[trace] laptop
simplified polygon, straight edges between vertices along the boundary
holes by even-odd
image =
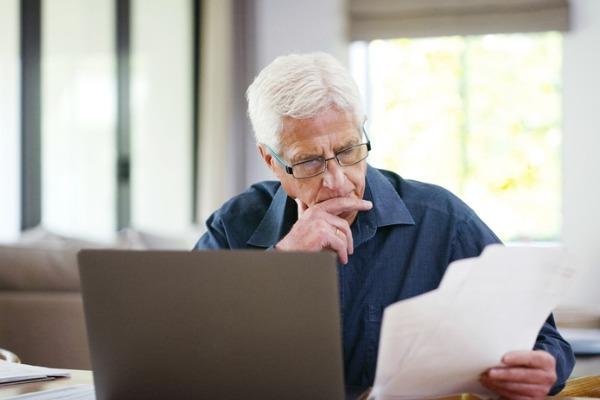
[[[81,285],[97,400],[140,399],[344,399],[344,390],[339,301],[335,255],[331,253],[293,253],[254,251],[150,251],[82,250],[79,254]]]

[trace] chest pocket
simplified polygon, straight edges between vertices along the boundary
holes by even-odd
[[[370,385],[373,383],[375,376],[376,363],[382,320],[384,306],[380,304],[369,304],[367,308],[365,318],[366,330],[367,352],[366,357],[367,365],[365,369],[367,376],[365,377],[368,381]]]

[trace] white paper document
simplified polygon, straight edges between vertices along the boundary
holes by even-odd
[[[478,382],[479,375],[487,369],[499,365],[503,355],[510,351],[532,349],[538,333],[549,314],[555,308],[570,282],[575,270],[568,262],[565,250],[561,247],[547,247],[491,245],[486,248],[480,257],[456,261],[449,266],[438,289],[416,297],[393,304],[385,309],[381,331],[375,383],[370,397],[379,400],[432,398],[461,393],[472,393],[485,397],[492,394]]]
[[[89,384],[82,384],[80,385],[76,385],[55,389],[37,392],[11,397],[10,400],[95,400],[94,386]]]
[[[6,384],[17,383],[26,381],[50,379],[57,377],[64,377],[71,376],[69,372],[65,370],[34,366],[25,364],[13,363],[1,360],[0,361],[0,384]]]

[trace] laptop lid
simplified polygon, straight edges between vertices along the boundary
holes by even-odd
[[[81,284],[97,400],[130,399],[250,398],[273,399],[344,399],[342,353],[335,255],[331,253],[293,253],[254,251],[197,251],[191,252],[155,251],[82,250],[79,254]]]

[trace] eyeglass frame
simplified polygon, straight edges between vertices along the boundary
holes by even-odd
[[[321,157],[321,156],[310,159],[304,160],[291,165],[289,165],[284,161],[281,158],[271,147],[263,143],[263,144],[268,150],[275,159],[283,166],[285,171],[296,179],[306,179],[315,177],[325,173],[327,171],[328,161],[335,159],[340,167],[346,167],[350,166],[355,165],[364,160],[368,157],[368,155],[371,150],[371,144],[365,128],[363,126],[362,131],[367,141],[362,143],[355,144],[345,148],[335,153],[333,157],[327,158]],[[303,177],[296,177],[293,173],[293,167],[304,163],[316,160],[322,158],[324,162],[323,163],[324,166],[322,171],[314,175]],[[340,154],[350,149],[363,145],[367,145],[367,156],[359,160],[354,163],[346,165],[342,165],[337,157]]]

